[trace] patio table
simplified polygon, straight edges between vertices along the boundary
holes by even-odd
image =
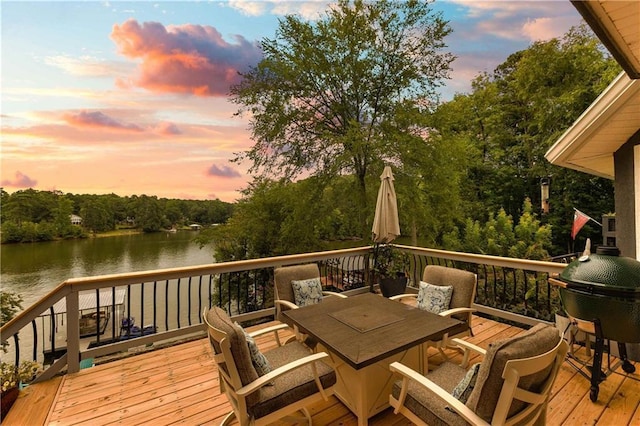
[[[317,351],[327,351],[338,376],[336,395],[358,418],[358,426],[366,425],[369,418],[389,407],[388,398],[393,382],[393,375],[388,368],[390,363],[399,361],[419,371],[423,370],[423,353],[420,345],[428,341],[439,340],[447,333],[456,334],[465,330],[467,325],[461,321],[444,317],[370,293],[345,298],[329,298],[317,304],[283,312],[303,333],[313,337],[318,343]]]

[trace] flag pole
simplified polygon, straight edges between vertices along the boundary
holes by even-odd
[[[589,216],[582,212],[576,208],[574,206],[574,211],[577,212],[582,215],[586,217],[590,220],[597,224],[601,227],[603,226],[601,223]]]

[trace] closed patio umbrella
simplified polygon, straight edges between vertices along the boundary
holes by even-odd
[[[381,178],[381,183],[378,194],[372,230],[372,239],[375,244],[374,249],[374,269],[378,262],[379,246],[390,242],[400,235],[400,231],[396,195],[395,191],[393,174],[390,166],[385,166]],[[369,278],[370,291],[373,292],[373,280]]]
[[[394,177],[390,166],[385,166],[381,178],[381,183],[378,194],[372,230],[372,239],[375,244],[388,243],[392,241],[400,235],[400,231],[396,195],[394,185]]]

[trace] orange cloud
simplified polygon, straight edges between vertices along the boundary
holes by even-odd
[[[120,79],[116,82],[120,88],[132,84],[151,91],[192,94],[198,96],[227,96],[230,86],[239,82],[238,72],[246,70],[260,61],[262,54],[257,43],[251,43],[240,36],[236,36],[234,45],[226,42],[214,27],[188,24],[179,26],[165,26],[156,22],[146,22],[141,25],[133,18],[120,25],[114,25],[111,35],[121,54],[132,59],[142,59],[137,78],[133,78],[130,82]]]

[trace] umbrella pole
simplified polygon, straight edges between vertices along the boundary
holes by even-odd
[[[374,243],[373,260],[373,271],[371,271],[369,278],[369,282],[370,292],[374,294],[374,288],[373,290],[374,283],[374,279],[375,271],[377,267],[378,256],[379,252],[380,243]]]

